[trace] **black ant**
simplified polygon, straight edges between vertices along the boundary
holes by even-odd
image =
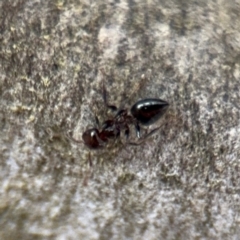
[[[110,139],[115,139],[120,137],[120,134],[123,130],[127,140],[130,132],[129,125],[133,124],[136,130],[137,136],[140,140],[139,142],[128,142],[128,144],[135,145],[141,144],[144,140],[157,131],[160,127],[153,129],[152,131],[141,138],[140,133],[140,125],[148,126],[156,122],[166,111],[169,105],[166,101],[160,99],[154,98],[148,98],[138,101],[132,106],[129,114],[127,109],[120,109],[118,110],[116,106],[112,105],[108,105],[107,100],[107,96],[106,89],[103,83],[103,98],[105,106],[113,111],[117,111],[116,115],[111,119],[107,120],[100,126],[98,118],[96,117],[96,121],[98,128],[91,128],[86,130],[82,135],[82,139],[84,144],[90,149],[96,149],[103,148],[107,144]],[[75,140],[73,141],[80,142]]]

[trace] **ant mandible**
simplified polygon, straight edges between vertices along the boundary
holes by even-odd
[[[118,110],[116,106],[107,104],[107,95],[105,87],[103,82],[103,98],[105,106],[113,111],[117,111],[116,115],[111,119],[107,120],[100,126],[98,118],[96,117],[98,128],[91,128],[86,130],[82,135],[82,139],[84,144],[90,149],[96,149],[103,148],[107,144],[110,139],[115,139],[120,137],[120,134],[123,130],[127,140],[128,140],[130,131],[129,125],[133,124],[135,128],[137,136],[140,141],[136,142],[128,142],[128,144],[135,145],[141,144],[144,140],[157,131],[160,127],[155,128],[149,133],[142,137],[140,135],[140,125],[148,126],[156,122],[166,111],[169,105],[166,101],[160,99],[154,98],[148,98],[138,101],[132,106],[129,114],[127,109],[120,109]]]

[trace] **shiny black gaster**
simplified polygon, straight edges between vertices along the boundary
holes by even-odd
[[[131,113],[137,120],[139,122],[143,125],[147,126],[152,124],[156,122],[165,112],[167,109],[169,105],[166,101],[159,99],[151,98],[147,98],[149,99],[144,99],[137,102],[133,105],[131,109]]]

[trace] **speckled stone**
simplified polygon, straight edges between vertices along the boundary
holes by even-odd
[[[181,1],[85,0],[18,0],[12,1],[2,0],[0,4],[0,203],[0,240],[57,239],[105,240],[132,239],[136,240],[183,239],[240,239],[240,204],[239,197],[240,175],[240,110],[239,106],[240,66],[240,1]],[[123,137],[102,150],[89,152],[82,143],[71,141],[68,136],[80,141],[83,132],[89,127],[95,125],[95,114],[102,122],[113,115],[104,108],[102,96],[102,81],[107,89],[109,103],[130,108],[138,99],[152,97],[164,99],[170,103],[169,111],[155,124],[146,130],[162,125],[161,129],[140,146],[125,146]],[[136,139],[135,130],[131,128],[130,139]]]

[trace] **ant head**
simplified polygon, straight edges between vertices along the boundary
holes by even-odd
[[[87,130],[83,133],[82,138],[84,143],[88,148],[93,149],[101,148],[102,146],[100,141],[102,141],[99,138],[99,132],[96,128],[92,128]]]

